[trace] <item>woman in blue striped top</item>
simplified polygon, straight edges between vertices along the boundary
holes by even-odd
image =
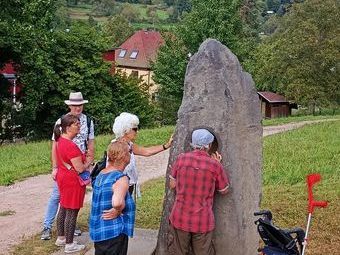
[[[129,145],[125,142],[114,142],[109,145],[107,152],[108,158],[107,167],[100,172],[93,185],[93,191],[90,221],[90,236],[94,243],[95,251],[95,255],[107,255],[116,254],[123,255],[127,254],[128,242],[128,238],[133,236],[135,217],[135,204],[129,192],[129,180],[126,174],[123,174],[124,168],[129,164],[130,160]],[[104,213],[110,210],[110,216]]]

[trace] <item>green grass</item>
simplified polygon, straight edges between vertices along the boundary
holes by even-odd
[[[153,229],[158,229],[160,224],[162,207],[163,201],[164,196],[165,182],[164,178],[158,178],[160,179],[155,179],[147,182],[141,187],[142,197],[137,200],[136,225],[136,227],[142,228]]]
[[[325,179],[330,179],[333,175],[340,179],[340,121],[334,121],[330,122],[325,122],[318,124],[310,125],[300,129],[266,137],[264,141],[264,184],[295,184],[304,181],[305,176],[309,173],[315,172],[319,172],[323,175]],[[340,184],[336,189],[340,190]]]
[[[281,134],[270,136],[264,138],[263,192],[262,207],[269,209],[273,212],[275,223],[284,228],[291,228],[297,226],[305,228],[306,222],[307,193],[305,179],[307,173],[318,172],[322,174],[323,179],[321,183],[317,185],[314,191],[316,200],[329,200],[329,206],[324,209],[316,209],[313,218],[312,226],[310,230],[311,239],[308,248],[308,255],[336,254],[340,249],[340,218],[338,214],[340,207],[340,141],[339,137],[340,121],[335,121],[308,126]],[[137,201],[136,227],[158,229],[161,217],[164,194],[165,178],[159,178],[148,182],[142,185],[142,198]],[[38,235],[27,239],[21,244],[15,248],[13,255],[26,254],[50,254],[50,250],[54,250],[53,241],[41,242]],[[152,144],[168,137],[173,132],[173,127],[166,127],[161,131],[157,129],[151,130],[141,130],[139,143]],[[83,231],[88,229],[89,206],[86,206],[81,212],[78,220],[80,227]],[[99,136],[97,146],[102,147],[110,141],[110,136]],[[145,142],[152,138],[152,141]]]
[[[262,121],[263,126],[268,126],[285,124],[294,122],[309,121],[317,120],[330,119],[340,119],[340,115],[315,115],[317,116],[310,115],[306,115],[304,116],[293,116],[282,118],[266,119]]]
[[[23,144],[13,144],[0,146],[0,185],[8,185],[12,184],[16,181],[22,180],[28,177],[50,173],[50,159],[51,141],[44,141],[42,142]],[[167,141],[174,129],[174,127],[169,126],[155,129],[147,129],[139,131],[136,143],[140,145],[148,146],[151,145],[161,144]],[[97,160],[101,158],[109,143],[113,137],[112,135],[101,135],[96,137],[96,150],[95,157]]]

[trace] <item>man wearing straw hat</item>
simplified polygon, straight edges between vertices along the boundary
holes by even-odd
[[[81,92],[71,92],[69,95],[69,99],[64,101],[66,105],[68,105],[70,111],[66,114],[71,114],[75,115],[79,118],[81,126],[79,134],[72,140],[79,148],[90,160],[94,161],[94,125],[92,120],[86,115],[81,112],[83,112],[84,104],[89,102],[88,100],[84,100]],[[51,239],[51,231],[54,220],[58,210],[59,204],[60,196],[57,184],[55,182],[46,210],[41,238],[43,240],[47,240]],[[52,177],[54,181],[56,176],[58,166],[57,168],[56,147],[56,143],[54,140],[54,136],[52,136],[52,150],[51,154],[52,172]],[[74,235],[79,235],[81,234],[80,230],[76,230]],[[61,119],[60,117],[56,122],[55,125],[60,123]]]

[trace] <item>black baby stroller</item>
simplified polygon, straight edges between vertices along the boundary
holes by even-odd
[[[259,234],[264,243],[264,248],[259,249],[259,252],[262,252],[263,255],[301,255],[302,251],[305,234],[304,230],[300,228],[288,229],[281,229],[273,224],[272,219],[272,213],[268,210],[263,210],[255,213],[254,212],[254,216],[261,216],[255,222]]]

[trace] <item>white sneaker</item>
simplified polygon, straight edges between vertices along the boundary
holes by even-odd
[[[56,246],[61,247],[66,245],[66,239],[60,239],[58,237],[55,243]],[[78,242],[77,241],[73,241],[73,243],[77,244]]]
[[[66,242],[66,239],[60,239],[58,237],[55,243],[55,245],[59,247],[64,246],[65,246]]]
[[[66,243],[65,248],[64,252],[66,253],[69,253],[78,252],[84,249],[85,249],[85,245],[78,244],[73,242],[72,244],[67,244]]]

